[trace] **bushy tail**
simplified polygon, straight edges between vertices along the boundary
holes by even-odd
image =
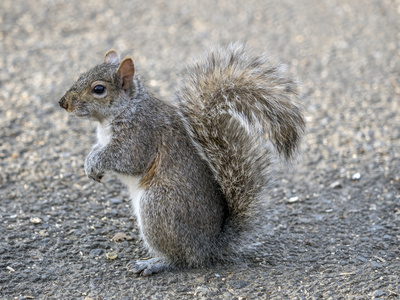
[[[271,65],[266,55],[251,57],[244,45],[232,44],[225,50],[218,48],[210,52],[205,60],[199,62],[188,68],[188,75],[181,82],[176,94],[186,127],[197,149],[210,166],[226,197],[229,211],[229,228],[236,232],[246,232],[253,226],[254,216],[260,208],[259,202],[265,199],[265,188],[270,180],[274,162],[278,156],[288,160],[294,156],[305,128],[305,123],[301,108],[298,102],[299,96],[295,82],[283,76],[279,66]]]

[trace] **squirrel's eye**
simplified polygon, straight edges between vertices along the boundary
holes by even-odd
[[[101,85],[97,85],[93,88],[93,92],[97,94],[101,94],[105,91],[105,87]]]

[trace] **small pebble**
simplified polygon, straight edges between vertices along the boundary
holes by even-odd
[[[392,239],[391,235],[384,235],[383,238],[385,240],[391,240]]]
[[[382,268],[382,264],[374,261],[372,261],[371,264],[372,267],[377,268]]]
[[[362,179],[361,178],[361,174],[360,173],[356,173],[352,175],[352,180],[355,181]]]
[[[288,203],[294,203],[298,201],[299,199],[299,197],[295,196],[296,197],[292,197],[287,200]]]
[[[109,252],[107,253],[106,254],[106,258],[109,260],[116,260],[114,259],[118,258],[118,253],[116,252]]]
[[[375,297],[380,297],[386,295],[386,292],[379,290],[377,290],[374,294]]]
[[[124,233],[118,232],[120,233],[116,233],[112,239],[112,240],[116,242],[120,242],[134,239],[132,237]]]
[[[341,188],[342,186],[340,182],[338,181],[333,182],[330,186],[330,188]]]
[[[11,272],[15,272],[15,269],[11,268],[13,267],[8,266],[5,268]]]
[[[34,224],[38,224],[42,223],[42,219],[41,219],[38,217],[34,217],[30,219],[30,222]]]
[[[101,249],[94,249],[90,251],[90,256],[95,257],[100,256],[104,251]]]
[[[123,202],[122,199],[116,198],[112,198],[109,200],[110,204],[121,204]]]
[[[246,287],[248,284],[248,282],[241,280],[237,280],[239,281],[232,281],[229,283],[231,287],[235,288],[236,289],[240,289]]]
[[[358,256],[357,259],[363,262],[367,262],[369,260],[361,256]]]

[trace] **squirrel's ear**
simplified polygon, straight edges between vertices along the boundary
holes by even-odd
[[[128,57],[123,59],[123,60],[120,64],[118,69],[116,73],[119,78],[120,78],[122,83],[122,88],[127,91],[129,87],[133,84],[134,70],[134,64],[132,59]]]
[[[120,62],[120,57],[116,51],[117,50],[111,49],[105,54],[104,58],[104,62],[105,64],[118,65]]]

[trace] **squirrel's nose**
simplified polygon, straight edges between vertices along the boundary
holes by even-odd
[[[68,110],[68,103],[66,103],[65,98],[66,97],[62,97],[59,102],[60,107],[64,108],[64,109]]]

